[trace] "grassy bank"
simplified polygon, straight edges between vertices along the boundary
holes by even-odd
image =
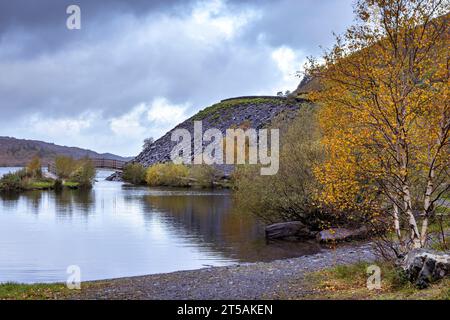
[[[413,285],[396,269],[391,265],[384,263],[374,263],[381,268],[381,289],[377,290],[368,290],[366,284],[368,276],[367,271],[368,263],[356,263],[358,264],[339,266],[308,274],[306,282],[310,284],[312,289],[315,293],[306,297],[309,299],[329,299],[333,300],[337,299],[362,300],[384,300],[388,299],[401,300],[423,300],[438,299],[450,300],[450,279],[447,278],[423,290],[419,290]]]
[[[70,291],[64,284],[32,284],[32,285],[12,283],[5,283],[0,285],[0,300],[37,300],[60,299],[66,297]]]

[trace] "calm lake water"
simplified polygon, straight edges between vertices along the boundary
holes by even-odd
[[[36,191],[13,195],[0,195],[0,282],[12,281],[25,283],[67,281],[67,266],[76,265],[81,268],[82,281],[141,275],[232,264],[242,262],[264,261],[315,253],[321,249],[315,244],[288,243],[284,242],[266,243],[262,224],[252,217],[237,210],[228,191],[214,191],[167,189],[128,186],[122,183],[104,181],[111,172],[99,171],[97,175],[98,182],[91,191],[65,190],[61,192],[47,191]],[[0,168],[0,176],[9,171],[15,168]]]

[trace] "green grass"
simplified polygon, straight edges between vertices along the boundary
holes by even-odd
[[[31,181],[28,187],[29,189],[38,190],[44,190],[53,189],[54,187],[55,182],[53,181]]]
[[[418,289],[406,279],[405,275],[391,264],[382,262],[368,263],[362,262],[350,265],[339,266],[308,274],[307,279],[311,286],[314,293],[306,297],[312,299],[398,299],[402,300],[409,299],[439,299],[450,300],[450,279],[446,278],[432,285],[428,288],[423,290]],[[367,267],[372,264],[379,266],[381,270],[381,289],[377,290],[368,290],[366,284],[368,276],[367,271]]]
[[[55,299],[62,298],[67,295],[72,291],[67,288],[64,284],[30,284],[32,285],[13,283],[11,282],[9,283],[0,284],[0,300],[36,300]]]
[[[195,115],[190,119],[193,121],[199,121],[211,116],[212,121],[217,120],[223,115],[229,116],[228,109],[238,106],[243,106],[263,104],[268,104],[270,103],[275,104],[286,103],[274,98],[241,98],[243,99],[238,99],[221,102],[213,105],[202,110]],[[225,113],[224,113],[226,109],[228,111]]]
[[[78,188],[80,184],[78,182],[66,181],[63,184],[64,187],[66,187],[74,189]]]

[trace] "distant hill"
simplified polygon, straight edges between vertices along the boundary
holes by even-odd
[[[106,159],[127,161],[133,159],[123,157],[108,153],[101,154],[90,150],[73,147],[62,146],[41,141],[20,139],[9,137],[0,137],[0,166],[25,166],[36,154],[41,158],[43,165],[45,165],[54,160],[55,156],[63,155],[72,157],[78,159],[83,157],[96,158],[102,158]]]
[[[171,135],[173,130],[178,129],[185,129],[192,133],[193,131],[193,122],[201,120],[203,125],[203,132],[210,128],[217,128],[224,134],[227,129],[245,126],[249,128],[259,129],[267,127],[275,120],[277,120],[287,123],[296,116],[297,112],[302,105],[310,104],[309,101],[292,97],[252,96],[227,99],[213,105],[202,110],[192,117],[181,123],[145,149],[133,160],[146,166],[170,161],[170,153],[176,143],[171,141]],[[219,167],[225,174],[229,174],[234,167],[223,165]]]

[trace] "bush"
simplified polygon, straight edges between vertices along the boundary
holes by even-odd
[[[146,174],[146,181],[148,185],[153,186],[162,186],[183,187],[189,185],[188,180],[189,170],[187,166],[180,164],[166,163],[162,164],[156,164],[148,168]]]
[[[193,165],[190,169],[190,177],[193,181],[193,185],[203,188],[214,188],[214,183],[218,180],[220,173],[212,166],[204,164],[200,165]]]
[[[59,156],[55,158],[56,175],[61,179],[66,179],[70,177],[77,168],[77,161],[70,157],[63,156]]]
[[[36,157],[33,157],[29,164],[27,166],[26,170],[30,177],[34,178],[38,178],[42,177],[42,166],[40,158],[38,156],[34,156]]]
[[[20,191],[25,189],[25,186],[22,180],[21,176],[22,175],[18,172],[14,173],[8,173],[3,176],[0,180],[0,189],[3,191],[11,192],[12,191]],[[20,173],[23,173],[22,169]]]
[[[137,185],[145,183],[146,179],[146,170],[144,166],[142,164],[138,163],[132,163],[126,165],[123,170],[123,180],[130,183]]]
[[[92,187],[96,174],[96,170],[95,167],[90,159],[83,159],[76,161],[77,165],[77,167],[75,171],[70,175],[70,180],[74,182],[77,182],[81,188],[88,188]]]
[[[54,184],[54,188],[57,192],[58,191],[62,190],[63,186],[63,184],[62,180],[58,179],[56,179]]]
[[[22,180],[23,180],[30,177],[30,176],[26,168],[22,168],[24,169],[21,169],[13,173],[15,174]]]

